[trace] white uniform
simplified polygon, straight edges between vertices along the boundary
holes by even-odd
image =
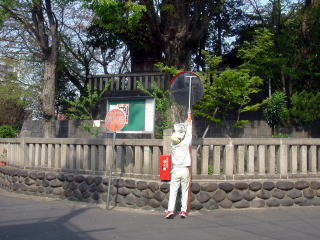
[[[178,144],[172,144],[172,169],[171,174],[170,191],[168,207],[168,211],[174,211],[177,194],[180,185],[181,183],[181,191],[182,195],[181,202],[181,211],[187,211],[189,184],[190,176],[188,167],[191,166],[191,159],[189,149],[191,143],[192,137],[192,123],[190,122],[187,127],[186,133],[184,139]]]

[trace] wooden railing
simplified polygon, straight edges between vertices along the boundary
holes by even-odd
[[[110,84],[110,91],[130,91],[137,90],[137,82],[140,81],[147,90],[150,90],[152,82],[155,82],[162,89],[169,89],[169,76],[163,73],[159,72],[153,72],[151,73],[137,73],[117,74],[99,75],[91,76],[89,79],[89,86],[94,89],[101,90],[106,87],[109,82]]]
[[[170,145],[168,135],[162,139],[116,139],[115,144],[115,158],[113,158],[112,139],[96,139],[54,138],[50,139],[44,138],[30,138],[0,139],[0,154],[4,155],[8,165],[25,168],[85,173],[85,174],[108,174],[109,164],[112,164],[114,173],[122,176],[155,179],[159,179],[159,159],[161,154],[168,154]],[[320,139],[264,139],[260,138],[240,139],[211,138],[202,140],[194,140],[192,150],[192,169],[193,177],[197,179],[218,179],[223,180],[264,178],[307,178],[320,177]]]

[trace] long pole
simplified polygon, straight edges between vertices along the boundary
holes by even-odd
[[[107,209],[109,209],[110,199],[110,195],[112,179],[112,166],[115,160],[115,146],[116,132],[113,132],[113,136],[112,149],[112,159],[110,163],[109,161],[109,175],[108,184],[107,201]]]
[[[188,101],[189,99],[188,106],[188,119],[191,120],[192,120],[191,109],[191,94],[192,78],[196,76],[187,76],[185,77],[189,77],[189,94]],[[189,170],[189,182],[188,199],[188,211],[192,210],[191,209],[191,192],[192,174],[192,165],[190,165]],[[190,144],[189,149],[189,153],[191,157],[192,155],[192,148]]]
[[[188,104],[188,115],[191,114],[191,92],[192,78],[196,77],[194,76],[187,76],[185,77],[189,78],[189,89]]]

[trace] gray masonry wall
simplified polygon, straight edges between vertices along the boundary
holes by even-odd
[[[264,120],[252,120],[242,128],[233,128],[230,132],[223,126],[215,124],[210,124],[203,120],[199,120],[195,119],[194,124],[194,136],[200,138],[202,136],[208,124],[210,125],[209,129],[206,135],[207,138],[221,138],[225,137],[242,138],[260,138],[264,137],[268,138],[273,136],[270,128]],[[81,120],[56,120],[56,137],[61,138],[96,138],[93,135],[81,129]],[[300,138],[311,137],[315,138],[320,136],[319,123],[314,123],[307,129],[300,129],[292,127],[290,128],[282,128],[280,133],[285,133],[292,137]],[[25,120],[21,130],[21,135],[32,137],[43,137],[43,121],[39,120]],[[123,134],[119,133],[116,138],[143,138],[148,139],[154,137],[150,134]],[[111,135],[107,135],[105,129],[100,126],[98,137],[103,138],[111,138]]]
[[[261,208],[286,206],[316,206],[320,205],[320,179],[311,179],[295,180],[291,180],[259,180],[237,181],[208,181],[204,182],[196,181],[192,182],[191,207],[192,210],[212,210],[222,208]],[[108,178],[102,176],[73,174],[27,170],[9,167],[0,167],[0,187],[12,191],[25,194],[29,194],[98,204],[103,204],[107,202]],[[163,210],[167,208],[169,195],[169,182],[147,181],[134,179],[116,178],[112,180],[111,193],[111,206],[125,207],[146,209]]]

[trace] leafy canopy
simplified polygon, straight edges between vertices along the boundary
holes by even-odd
[[[149,40],[150,34],[149,28],[146,22],[141,21],[146,11],[145,5],[138,4],[133,1],[102,0],[88,0],[90,6],[96,14],[98,23],[102,26],[116,35],[123,41],[128,44],[140,47],[143,47],[145,42]]]
[[[293,94],[291,98],[291,105],[292,105],[289,111],[289,113],[290,121],[296,125],[301,126],[312,123],[313,121],[320,120],[320,92],[315,93],[309,92],[304,90],[304,91],[298,93],[298,92]]]
[[[64,99],[71,107],[67,110],[66,115],[67,116],[71,119],[89,120],[93,120],[97,117],[99,103],[101,102],[103,98],[105,93],[109,90],[109,85],[106,86],[103,91],[91,90],[91,89],[89,85],[87,85],[87,89],[88,95],[86,96],[81,96],[80,98],[73,101],[68,99]]]
[[[214,123],[223,123],[227,119],[236,119],[235,127],[242,127],[248,121],[240,120],[240,113],[250,111],[255,111],[259,109],[260,104],[250,104],[251,100],[250,96],[260,91],[259,87],[263,82],[261,78],[257,76],[250,76],[250,70],[242,68],[238,69],[232,69],[228,68],[221,72],[219,72],[219,67],[221,63],[221,57],[215,57],[206,52],[205,52],[208,69],[204,77],[204,82],[205,86],[204,95],[200,101],[195,107],[193,111],[195,115],[201,116]],[[237,117],[234,118],[235,113]]]

